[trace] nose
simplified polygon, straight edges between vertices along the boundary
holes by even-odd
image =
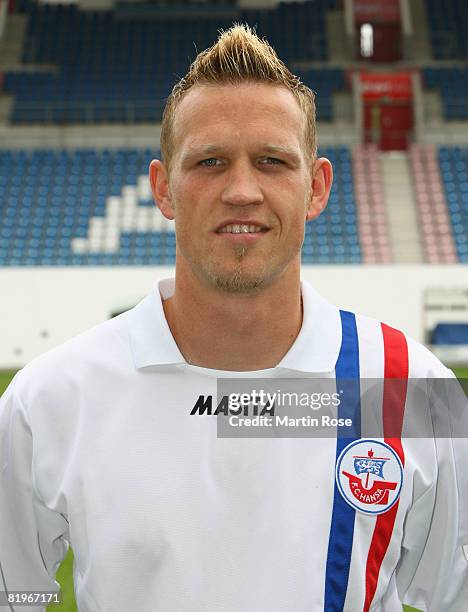
[[[262,203],[264,198],[256,175],[257,171],[248,160],[238,160],[232,163],[226,174],[226,182],[222,194],[221,199],[224,204],[236,206],[244,206]]]

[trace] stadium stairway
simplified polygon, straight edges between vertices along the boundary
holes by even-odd
[[[22,60],[23,46],[27,25],[27,16],[20,14],[9,14],[6,27],[3,35],[0,41],[0,73],[7,69],[11,69],[21,64]]]
[[[0,39],[0,124],[5,124],[8,120],[11,114],[14,102],[14,97],[10,94],[6,94],[2,92],[2,75],[5,71],[15,69],[21,65],[22,59],[23,44],[27,25],[27,16],[18,14],[10,14],[3,35]]]
[[[444,124],[444,106],[441,92],[437,90],[422,89],[423,99],[423,110],[424,122],[426,126],[440,126]]]
[[[347,38],[345,27],[344,11],[340,10],[331,10],[326,13],[326,22],[328,46],[328,59],[332,62],[340,62],[347,61],[349,57],[349,51],[346,44]]]
[[[407,154],[403,152],[392,152],[380,152],[380,167],[382,175],[384,197],[386,205],[394,262],[399,264],[418,263],[423,261],[423,256],[416,209],[416,204],[413,189],[413,183]]]
[[[430,62],[432,57],[430,33],[426,8],[425,0],[409,0],[409,6],[413,28],[412,55],[412,59],[418,62]]]

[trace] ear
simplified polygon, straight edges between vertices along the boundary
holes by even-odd
[[[314,163],[312,170],[312,180],[310,200],[307,208],[306,221],[312,220],[319,216],[326,206],[328,202],[329,197],[333,180],[333,171],[332,166],[329,160],[325,158],[318,158]]]
[[[164,217],[170,220],[174,220],[174,213],[170,194],[168,174],[166,167],[160,160],[152,160],[149,169],[149,176],[153,198]]]

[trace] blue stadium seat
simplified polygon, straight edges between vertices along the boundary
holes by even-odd
[[[426,0],[426,4],[431,38],[433,55],[435,59],[447,60],[450,59],[459,59],[464,60],[468,59],[468,6],[465,0],[445,0],[441,3],[440,0]]]
[[[465,103],[468,98],[468,68],[462,67],[458,68],[426,68],[423,72],[424,83],[426,88],[439,90],[441,94],[443,104],[444,116],[447,121],[458,120],[468,121],[468,105]],[[443,170],[444,165],[440,164]]]
[[[460,262],[467,263],[468,247],[467,243],[468,227],[468,182],[465,169],[468,167],[468,148],[458,147],[441,147],[438,152],[438,156],[443,184],[445,191],[448,204],[448,210],[453,232],[455,245]]]
[[[78,253],[71,247],[75,238],[88,238],[90,219],[97,216],[105,217],[107,198],[111,195],[120,196],[125,185],[135,185],[139,175],[146,174],[150,158],[159,156],[160,152],[148,149],[94,150],[79,149],[74,151],[37,150],[33,151],[0,151],[0,189],[3,195],[0,201],[0,265],[169,265],[175,262],[175,235],[173,231],[123,231],[119,237],[118,251],[111,253],[102,252]],[[337,175],[328,207],[318,219],[306,225],[303,255],[303,263],[360,263],[361,257],[358,234],[350,151],[345,147],[323,149],[319,152],[332,160]],[[466,180],[461,182],[454,204],[458,207],[468,205],[468,192],[464,192]],[[456,171],[463,177],[464,157],[459,155],[454,162]],[[23,170],[26,165],[29,169],[28,176],[37,178],[29,184],[24,181]],[[152,202],[146,199],[137,204],[147,211]],[[449,152],[445,152],[445,163],[452,164]],[[113,170],[112,180],[108,180],[110,166]],[[456,226],[460,225],[462,218],[455,217]],[[460,258],[464,252],[464,247],[460,241]],[[461,235],[457,228],[456,235]]]
[[[220,28],[229,28],[233,17],[218,20],[200,15],[186,21],[141,19],[131,21],[119,19],[118,8],[111,11],[81,11],[77,5],[43,4],[29,2],[24,5],[28,15],[28,26],[23,58],[24,63],[54,65],[59,67],[59,72],[12,72],[5,74],[4,89],[16,96],[10,120],[14,123],[153,122],[161,119],[164,98],[169,94],[174,83],[174,75],[186,73],[189,59],[194,59],[195,49],[207,48],[216,37]],[[275,7],[263,10],[245,8],[237,10],[239,20],[257,27],[258,35],[267,37],[288,64],[302,60],[326,60],[327,54],[325,13],[338,6],[337,0],[308,0],[304,2],[281,3]],[[332,92],[345,88],[343,71],[335,69],[304,71],[301,77],[319,93],[317,101],[318,115],[321,120],[330,120],[332,115]],[[284,33],[294,31],[294,37]]]

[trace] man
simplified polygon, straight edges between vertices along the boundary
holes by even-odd
[[[31,363],[18,374],[2,400],[0,411],[0,560],[5,591],[55,591],[54,573],[70,541],[75,555],[75,588],[79,612],[228,611],[401,611],[401,601],[435,612],[467,610],[467,563],[462,546],[468,543],[463,496],[466,484],[459,472],[466,450],[451,440],[400,440],[406,403],[404,393],[392,398],[387,386],[382,394],[384,437],[362,440],[357,423],[347,437],[301,438],[275,437],[238,439],[217,437],[218,420],[207,399],[216,396],[217,379],[305,380],[323,377],[338,388],[370,378],[445,377],[451,374],[425,349],[389,327],[331,306],[300,278],[300,254],[306,221],[316,218],[325,207],[333,180],[330,161],[316,157],[313,95],[248,27],[235,26],[195,60],[185,78],[175,86],[164,113],[161,140],[163,161],[151,162],[150,176],[154,197],[166,218],[175,220],[177,240],[176,277],[162,281],[136,308],[72,340]],[[345,402],[337,414],[345,417],[351,404]]]

